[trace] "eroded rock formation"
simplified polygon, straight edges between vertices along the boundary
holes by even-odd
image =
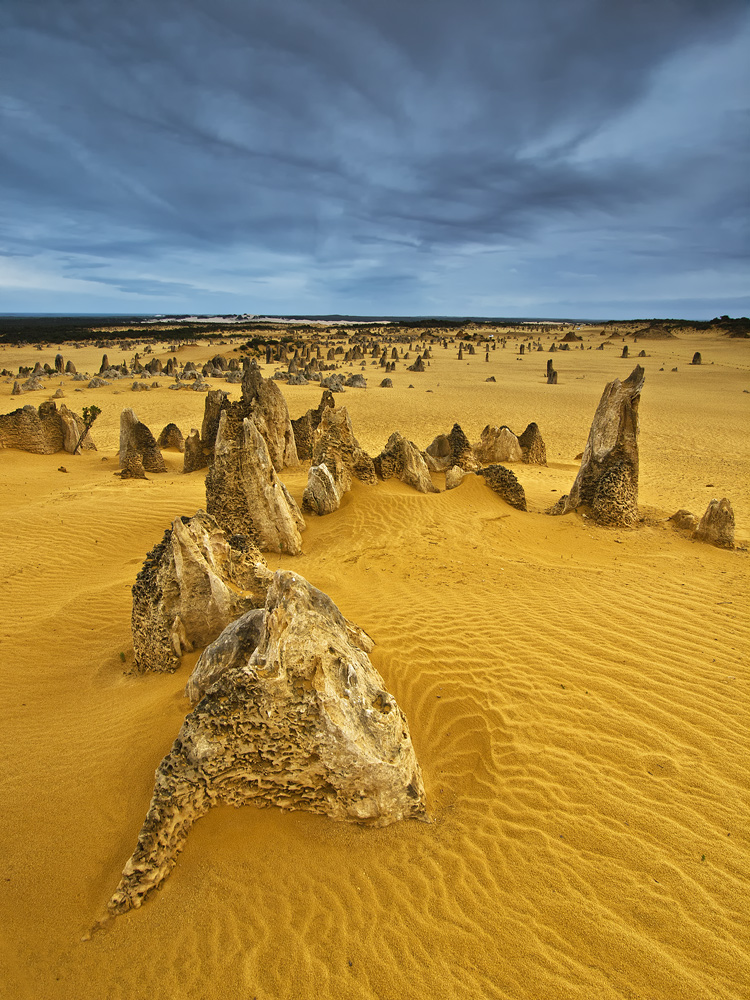
[[[317,408],[308,410],[303,416],[291,421],[294,435],[297,454],[300,460],[312,460],[313,439],[315,431],[319,425],[325,408],[335,408],[335,402],[331,391],[326,389],[322,393],[321,401]]]
[[[536,422],[531,422],[518,439],[522,454],[522,461],[526,464],[533,464],[542,466],[546,466],[546,448],[540,431]]]
[[[712,499],[694,532],[694,536],[696,540],[707,542],[718,547],[733,548],[734,544],[735,520],[733,510],[728,499],[724,498],[720,500]]]
[[[158,448],[172,448],[181,452],[185,452],[185,442],[182,433],[175,423],[170,422],[162,430],[157,441]]]
[[[207,509],[226,532],[247,534],[262,550],[298,554],[302,547],[300,532],[306,527],[299,508],[284,484],[277,477],[265,439],[252,419],[242,417],[240,409],[233,407],[222,411],[214,448],[214,457],[206,478]]]
[[[373,461],[377,474],[384,480],[395,477],[422,493],[436,493],[440,491],[432,482],[426,463],[421,453],[414,443],[406,439],[398,432],[392,432],[384,449]]]
[[[203,697],[186,719],[171,750],[157,770],[154,794],[134,852],[109,903],[110,912],[117,915],[142,904],[144,897],[168,875],[193,823],[215,804],[275,806],[288,810],[301,809],[352,822],[381,827],[401,819],[426,817],[424,786],[404,716],[368,657],[372,640],[346,620],[330,598],[290,571],[277,571],[269,588],[257,645],[255,622],[236,624],[203,654],[192,690]]]
[[[527,511],[525,493],[515,474],[510,470],[499,464],[494,464],[482,469],[477,473],[484,477],[488,486],[510,505],[519,510]]]
[[[448,435],[438,435],[428,447],[425,452],[425,458],[432,471],[444,471],[452,466],[457,465],[465,471],[476,471],[479,467],[479,463],[474,455],[471,445],[467,437],[458,423],[456,422]]]
[[[483,430],[479,441],[473,447],[474,455],[481,464],[489,464],[507,462],[519,462],[523,460],[522,450],[518,439],[514,433],[505,425],[501,427],[487,425]]]
[[[156,473],[166,472],[166,465],[152,433],[144,423],[140,422],[132,409],[128,408],[122,411],[120,419],[120,431],[119,464],[123,470],[133,465],[132,454],[139,455],[144,471]]]
[[[228,538],[214,518],[201,509],[192,518],[178,517],[161,540],[149,553],[133,587],[132,628],[136,670],[164,672],[176,669],[184,652],[203,646],[215,639],[231,621],[251,609],[263,607],[272,575],[256,546],[245,536],[238,535]]]
[[[0,415],[0,448],[13,448],[36,454],[52,454],[63,450],[72,454],[75,450],[78,440],[85,430],[85,425],[82,418],[62,404],[59,411],[54,401],[45,401],[37,409],[30,404],[7,414]],[[97,450],[91,436],[87,433],[80,447],[84,450]]]
[[[585,507],[591,518],[600,524],[616,526],[633,526],[638,518],[638,405],[644,381],[644,368],[638,365],[623,383],[617,378],[606,386],[593,420],[579,471],[569,495],[562,497],[548,513],[563,514]]]

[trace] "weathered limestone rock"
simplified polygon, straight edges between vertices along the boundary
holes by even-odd
[[[189,678],[185,688],[185,694],[194,706],[198,703],[224,672],[238,666],[244,666],[246,661],[259,644],[262,637],[265,618],[265,594],[262,605],[256,609],[247,611],[229,623],[215,639],[202,652]],[[269,570],[269,585],[273,577]]]
[[[526,464],[534,464],[542,466],[546,466],[546,448],[537,424],[532,421],[518,438],[522,453],[522,461]]]
[[[505,424],[501,427],[487,425],[483,430],[479,441],[473,447],[473,451],[476,458],[480,463],[485,464],[508,462],[519,462],[523,460],[522,450],[518,438]]]
[[[408,366],[407,370],[415,372],[422,373],[426,371],[422,356],[419,354],[416,360],[413,365]]]
[[[158,448],[172,448],[181,452],[185,452],[185,442],[182,433],[176,424],[170,422],[162,430],[157,441]]]
[[[721,501],[712,498],[694,533],[695,540],[707,542],[718,547],[733,548],[734,544],[735,520],[733,510],[728,499],[722,497]]]
[[[445,484],[446,490],[450,490],[459,486],[466,474],[459,466],[453,466],[446,471],[445,476]]]
[[[346,620],[330,599],[293,572],[277,571],[269,588],[258,646],[252,623],[235,623],[230,634],[203,655],[195,692],[203,691],[202,678],[216,677],[194,710],[187,717],[170,752],[158,768],[152,801],[135,849],[108,907],[113,915],[141,905],[147,893],[168,875],[193,823],[215,804],[275,806],[288,810],[301,809],[352,822],[382,827],[400,819],[426,817],[425,791],[405,718],[368,658],[372,640]]]
[[[525,494],[523,488],[512,471],[498,464],[494,464],[479,470],[478,474],[484,477],[488,486],[510,505],[519,510],[527,511]]]
[[[644,368],[637,366],[625,382],[615,379],[606,386],[594,416],[580,468],[569,495],[563,497],[548,513],[564,514],[582,507],[588,508],[591,518],[600,524],[616,526],[633,526],[638,518],[638,405],[644,381]]]
[[[170,672],[178,668],[181,655],[214,640],[231,621],[251,609],[263,607],[272,575],[256,546],[246,536],[238,535],[228,538],[213,517],[200,509],[192,518],[178,517],[159,543],[150,551],[133,587],[132,629],[136,671]]]
[[[300,532],[305,526],[297,504],[276,474],[265,439],[251,418],[241,418],[241,412],[234,408],[222,411],[214,451],[214,458],[206,478],[207,509],[227,532],[248,534],[261,550],[298,554],[302,547]]]
[[[132,409],[128,408],[122,411],[120,421],[120,436],[119,461],[121,468],[125,468],[128,463],[128,456],[132,451],[140,456],[144,470],[155,473],[166,472],[166,468],[163,458],[152,433],[146,425],[140,422]]]
[[[379,387],[386,388],[393,388],[393,381],[389,378],[384,378],[381,382]]]
[[[702,362],[701,352],[695,352],[691,361],[691,365],[700,365]]]
[[[207,467],[208,463],[201,440],[200,432],[193,427],[184,442],[183,473],[191,473]]]
[[[443,471],[456,464],[466,471],[476,471],[480,466],[474,454],[468,439],[459,424],[455,423],[449,435],[438,435],[427,448],[425,453],[432,461],[428,461],[429,466],[434,471]]]
[[[297,453],[300,460],[311,460],[314,433],[320,423],[323,412],[326,408],[335,408],[335,403],[331,390],[324,390],[318,407],[314,409],[309,409],[303,416],[291,421],[294,435]]]
[[[31,404],[7,414],[0,415],[0,448],[13,448],[37,454],[51,454],[64,450],[72,454],[85,426],[82,418],[62,405],[59,412],[54,401],[45,401],[36,410]],[[97,450],[88,433],[81,446],[84,450]]]
[[[422,493],[436,493],[440,491],[432,482],[424,458],[414,443],[406,439],[398,432],[392,432],[384,449],[374,460],[375,471],[384,480],[394,477]]]
[[[688,531],[693,534],[697,528],[700,520],[696,515],[685,509],[680,509],[668,519],[676,528]]]
[[[377,479],[372,459],[360,446],[354,434],[346,406],[334,409],[326,408],[314,435],[312,460],[315,465],[325,464],[336,479],[341,492],[345,492],[351,487],[351,476],[369,484],[377,483]]]
[[[337,483],[336,479],[325,463],[311,467],[308,473],[308,479],[302,500],[302,510],[322,516],[331,513],[339,508],[342,495]]]
[[[241,400],[233,405],[241,408],[243,417],[251,417],[255,425],[265,440],[274,469],[279,473],[286,467],[297,466],[299,462],[295,444],[294,434],[285,399],[277,384],[272,379],[264,379],[254,358],[250,363],[243,377]]]
[[[123,479],[147,479],[145,472],[141,455],[137,452],[133,451],[128,451],[121,463],[121,468],[119,472],[113,474],[118,476]]]
[[[360,374],[353,374],[346,379],[345,384],[347,387],[362,388],[367,388],[367,383],[365,378]]]

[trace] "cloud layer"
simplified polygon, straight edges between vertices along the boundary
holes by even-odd
[[[0,13],[0,226],[0,311],[210,311],[460,315],[693,316],[748,312],[747,207],[750,19],[744,2],[689,0],[510,0],[377,0],[210,0],[111,3],[107,0],[7,0]]]

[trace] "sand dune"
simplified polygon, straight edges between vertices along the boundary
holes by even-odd
[[[723,338],[682,337],[649,344],[641,409],[641,508],[647,521],[634,532],[596,528],[574,515],[552,519],[542,513],[572,482],[603,383],[633,369],[617,347],[554,354],[560,385],[544,385],[545,352],[517,359],[513,347],[456,361],[454,349],[436,348],[427,373],[394,372],[394,389],[379,389],[380,368],[363,369],[371,387],[342,394],[361,445],[374,455],[397,429],[423,447],[458,420],[473,441],[486,423],[507,423],[518,432],[535,419],[547,443],[549,468],[513,466],[528,495],[529,514],[511,509],[474,476],[452,491],[423,496],[394,481],[352,489],[336,514],[308,520],[301,557],[267,555],[270,568],[294,568],[327,594],[377,642],[371,659],[404,710],[424,775],[431,821],[365,830],[302,813],[218,807],[197,823],[163,892],[84,941],[104,911],[148,808],[154,773],[190,707],[182,692],[196,653],[173,675],[131,676],[130,589],[145,555],[174,517],[204,505],[203,473],[182,476],[182,455],[165,451],[168,473],[129,483],[116,478],[119,410],[130,405],[156,434],[171,419],[186,433],[202,419],[204,395],[187,391],[129,392],[129,383],[78,393],[62,378],[70,408],[96,403],[103,410],[92,432],[100,451],[76,456],[1,451],[3,736],[0,995],[15,998],[418,998],[735,1000],[750,980],[746,894],[748,874],[748,555],[691,542],[664,522],[680,506],[701,514],[711,497],[730,497],[740,548],[750,538],[749,345]],[[293,418],[319,403],[319,388],[284,387]],[[9,384],[0,385],[1,411],[49,398],[57,381],[38,392],[11,398]],[[0,349],[0,368],[53,359],[36,351]],[[98,371],[101,353],[89,347],[70,354],[80,370]],[[303,466],[282,475],[298,502],[307,477]],[[199,346],[181,351],[180,360],[203,359],[217,350]],[[703,352],[703,366],[688,365],[695,349]]]

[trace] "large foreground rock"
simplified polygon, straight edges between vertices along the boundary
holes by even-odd
[[[227,537],[213,517],[200,510],[191,518],[177,518],[159,543],[149,553],[133,587],[132,629],[136,671],[172,671],[179,666],[181,655],[214,640],[231,621],[250,609],[263,607],[272,575],[254,544],[245,536]]]
[[[52,454],[63,450],[73,455],[80,436],[84,433],[85,425],[82,418],[62,404],[59,412],[54,401],[45,401],[37,409],[30,404],[7,414],[0,415],[0,448],[13,448],[36,454]],[[80,446],[84,450],[97,450],[89,432]]]
[[[194,821],[216,804],[274,806],[287,810],[301,809],[352,822],[381,827],[399,819],[425,817],[425,795],[420,769],[411,743],[406,719],[368,658],[371,640],[347,622],[330,599],[293,572],[277,571],[269,590],[262,624],[236,623],[200,658],[193,692],[204,693],[203,680],[212,682],[196,707],[187,717],[170,752],[157,769],[154,794],[134,852],[108,907],[116,915],[141,905],[146,894],[168,875]]]
[[[563,497],[548,513],[563,514],[585,507],[593,520],[601,524],[616,526],[633,526],[638,518],[638,405],[644,381],[644,369],[638,365],[625,382],[615,379],[606,386],[593,420],[579,471],[569,495]]]
[[[214,458],[206,478],[207,509],[227,533],[248,534],[261,550],[297,554],[302,550],[301,532],[305,524],[296,502],[276,474],[265,439],[251,418],[241,418],[241,412],[233,408],[222,411],[214,448]]]
[[[432,482],[426,463],[421,453],[414,443],[406,439],[398,432],[393,432],[380,455],[373,460],[377,474],[384,480],[395,477],[422,493],[435,493],[439,492]]]

